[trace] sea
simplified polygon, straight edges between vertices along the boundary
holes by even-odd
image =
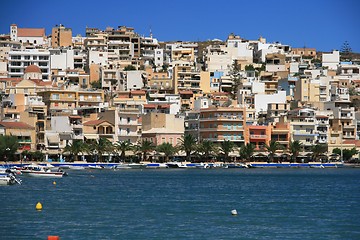
[[[22,185],[0,186],[1,211],[0,216],[0,239],[46,239],[50,236],[59,236],[60,240],[73,239],[302,239],[327,239],[360,239],[360,169],[351,168],[321,169],[304,168],[304,169],[127,169],[118,171],[106,170],[67,170],[69,176],[57,179],[45,178],[37,178],[21,176]],[[35,207],[39,201],[42,205],[42,210],[38,211]],[[232,215],[231,210],[236,210],[238,215]]]

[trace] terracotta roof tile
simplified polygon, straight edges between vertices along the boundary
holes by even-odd
[[[110,123],[106,120],[93,120],[83,123],[83,125],[88,126],[93,126],[98,125],[102,123],[106,122]]]
[[[6,128],[7,129],[35,129],[35,128],[25,123],[21,122],[0,122],[0,125]]]
[[[44,37],[45,35],[45,29],[43,28],[18,28],[18,32],[17,36],[20,37]]]

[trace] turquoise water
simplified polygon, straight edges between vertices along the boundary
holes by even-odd
[[[192,169],[175,169],[106,171],[69,171],[69,176],[61,179],[55,179],[57,185],[53,184],[54,179],[23,177],[23,185],[0,187],[1,214],[0,239],[47,239],[48,234],[60,236],[62,240],[69,239],[328,239],[360,239],[360,169]],[[35,205],[39,200],[43,206],[43,211],[35,211]],[[231,209],[237,209],[239,215],[231,216]]]

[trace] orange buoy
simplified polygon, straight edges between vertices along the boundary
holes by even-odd
[[[46,239],[51,240],[60,240],[60,237],[58,236],[48,236],[48,238]]]

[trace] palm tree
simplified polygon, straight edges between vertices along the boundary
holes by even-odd
[[[96,160],[102,161],[102,156],[106,153],[111,153],[113,150],[113,146],[111,141],[110,141],[106,138],[101,138],[98,140],[91,140],[87,142],[86,152],[88,152],[88,153],[99,157],[98,159],[96,156]]]
[[[293,162],[294,158],[296,163],[296,159],[299,154],[301,149],[302,149],[302,143],[299,141],[298,140],[290,142],[289,146],[289,150],[292,155],[291,156],[291,162],[292,160]]]
[[[185,134],[180,140],[179,149],[182,150],[186,153],[186,157],[187,161],[190,161],[191,155],[192,152],[196,150],[196,145],[197,141],[195,137],[194,136],[189,134]]]
[[[241,158],[246,160],[250,160],[252,157],[254,153],[255,147],[253,144],[249,143],[245,145],[244,144],[241,148],[240,146],[239,153]]]
[[[265,147],[269,153],[269,158],[270,162],[273,162],[274,156],[277,150],[281,149],[281,144],[279,144],[279,142],[274,141],[270,141],[269,145],[265,145]]]
[[[228,161],[230,152],[232,152],[234,148],[234,143],[228,140],[226,140],[220,143],[220,150],[224,156],[224,162],[227,162]]]
[[[155,149],[155,147],[152,142],[147,140],[142,140],[144,141],[139,142],[137,146],[136,147],[137,152],[142,154],[142,161],[146,161],[147,159],[147,154]]]
[[[312,154],[312,158],[316,161],[317,161],[321,154],[325,153],[326,151],[327,153],[328,148],[327,144],[316,144],[311,147]]]
[[[175,154],[177,151],[176,147],[175,147],[170,143],[164,143],[166,142],[162,143],[162,144],[157,146],[156,150],[159,152],[164,153],[165,157],[165,160],[166,162],[169,161],[169,157]]]
[[[122,161],[125,161],[126,155],[126,151],[129,151],[133,149],[133,146],[131,142],[127,141],[118,141],[115,145],[116,150],[120,152],[121,152],[120,157]]]
[[[72,157],[74,157],[74,160],[77,161],[78,159],[78,154],[84,152],[86,147],[83,141],[81,140],[74,140],[72,144],[70,144],[66,145],[63,151],[64,152],[69,152]]]
[[[205,156],[205,161],[208,161],[211,154],[212,154],[216,151],[216,147],[213,142],[207,140],[203,140],[205,141],[202,141],[200,145],[199,145],[197,150]]]

